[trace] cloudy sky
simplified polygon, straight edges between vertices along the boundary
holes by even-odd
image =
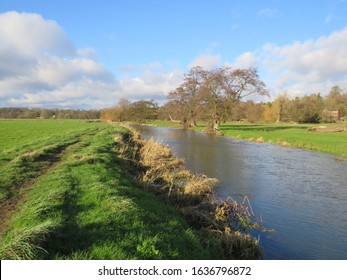
[[[0,0],[0,107],[95,108],[110,107],[123,97],[133,100],[153,98],[163,103],[167,94],[181,83],[183,75],[190,67],[199,65],[208,69],[225,65],[237,68],[258,67],[260,76],[266,83],[273,97],[285,91],[294,97],[312,93],[326,94],[335,84],[347,91],[347,0],[294,0],[290,1],[250,0],[239,1],[233,0],[177,0],[173,1],[153,0],[73,0]]]

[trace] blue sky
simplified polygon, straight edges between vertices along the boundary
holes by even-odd
[[[333,85],[339,85],[347,91],[347,0],[285,1],[248,0],[244,1],[223,0],[206,1],[114,0],[85,1],[0,0],[0,106],[83,108],[100,108],[114,105],[122,96],[132,100],[153,98],[163,103],[168,92],[179,85],[185,72],[192,66],[199,65],[208,69],[225,65],[237,68],[258,67],[260,76],[266,83],[273,99],[279,93],[287,92],[290,96],[300,96],[316,92],[326,94]]]

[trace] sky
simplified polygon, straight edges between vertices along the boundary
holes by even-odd
[[[266,102],[285,92],[290,96],[302,96],[313,93],[327,94],[333,85],[338,85],[347,92],[347,0],[294,0],[290,1],[250,0],[215,0],[211,1],[197,0],[82,0],[45,0],[0,0],[0,107],[29,107],[95,109],[113,106],[123,97],[133,101],[141,99],[154,99],[162,104],[169,92],[178,87],[191,67],[202,66],[206,69],[227,66],[234,68],[257,67],[261,79],[266,83],[271,95],[265,98],[254,97],[254,100]]]

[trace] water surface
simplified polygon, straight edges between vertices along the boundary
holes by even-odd
[[[152,138],[170,146],[175,155],[185,159],[187,169],[213,177],[217,178],[219,182],[215,189],[219,196],[225,198],[229,196],[240,201],[246,194],[251,202],[254,212],[262,216],[264,224],[267,228],[276,230],[274,234],[266,234],[260,233],[260,241],[263,248],[265,259],[347,259],[347,162],[336,161],[334,156],[321,153],[283,147],[273,144],[248,142],[227,137],[217,137],[194,131],[146,126],[140,126],[140,130],[144,139]]]

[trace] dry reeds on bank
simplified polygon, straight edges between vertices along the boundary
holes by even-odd
[[[173,155],[168,147],[153,140],[145,140],[141,139],[140,134],[133,127],[126,126],[130,133],[116,139],[118,144],[118,152],[136,167],[131,169],[135,171],[137,178],[149,188],[155,191],[156,194],[164,197],[167,203],[178,208],[184,216],[189,224],[194,228],[205,230],[208,236],[212,236],[221,242],[225,256],[229,258],[246,259],[258,259],[261,255],[261,251],[259,246],[259,242],[249,235],[240,232],[258,225],[253,220],[254,215],[247,196],[241,204],[230,198],[226,200],[216,200],[213,195],[213,187],[218,181],[214,178],[209,178],[202,174],[194,174],[190,171],[184,168],[184,160],[177,158]]]

